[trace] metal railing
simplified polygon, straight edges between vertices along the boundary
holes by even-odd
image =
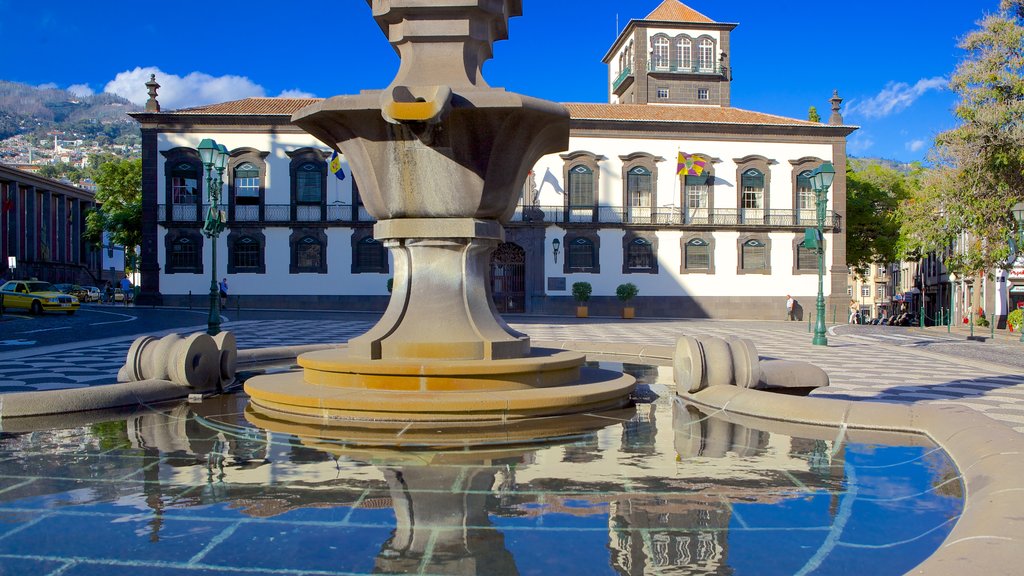
[[[706,209],[684,212],[677,207],[619,207],[599,206],[595,208],[577,208],[567,209],[562,206],[536,206],[532,207],[518,207],[511,222],[533,223],[542,222],[555,224],[562,223],[588,223],[622,225],[700,226],[713,227],[750,227],[797,228],[814,227],[817,223],[813,211],[793,209],[774,210],[752,209]],[[824,225],[827,229],[839,230],[840,217],[832,212],[826,214]]]
[[[614,81],[612,85],[614,91],[624,82],[626,78],[632,76],[632,71],[631,67],[627,67],[622,70],[618,76]]]
[[[588,223],[619,226],[725,227],[803,228],[816,226],[814,211],[794,209],[701,209],[683,212],[677,207],[626,207],[604,206],[567,209],[563,206],[518,206],[510,223],[581,224]],[[307,222],[324,222],[344,225],[359,222],[375,222],[374,218],[361,206],[356,207],[349,204],[330,204],[326,206],[306,205],[271,204],[262,206],[262,219],[258,218],[261,206],[236,206],[233,215],[226,204],[219,207],[226,212],[228,223],[242,223],[257,222],[262,224],[287,226]],[[205,215],[210,206],[180,205],[162,205],[158,206],[161,223],[178,222],[200,222],[199,214]],[[840,230],[840,217],[830,211],[825,218],[825,229]]]
[[[728,68],[717,64],[710,67],[701,67],[696,60],[689,66],[685,67],[680,65],[676,62],[672,62],[665,65],[659,65],[652,61],[648,61],[648,72],[659,73],[691,74],[714,75],[726,75]]]
[[[252,222],[287,225],[305,222],[332,222],[337,223],[372,222],[376,220],[361,206],[355,207],[349,204],[334,203],[326,205],[278,204],[235,206],[232,212],[229,206],[221,204],[218,209],[225,211],[228,222]],[[210,205],[206,203],[200,207],[193,204],[159,204],[158,209],[159,219],[162,223],[177,222],[200,222],[200,214],[205,217]],[[260,216],[262,207],[262,219]]]

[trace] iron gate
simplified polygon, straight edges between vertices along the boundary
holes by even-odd
[[[501,243],[491,256],[491,280],[492,296],[497,310],[501,313],[523,313],[525,309],[525,249],[513,243]]]

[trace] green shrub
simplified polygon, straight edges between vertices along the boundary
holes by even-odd
[[[975,318],[975,325],[983,327],[988,327],[990,323],[989,322],[985,317],[981,316]]]
[[[583,303],[588,301],[592,292],[592,285],[588,282],[575,282],[572,286],[572,294],[574,299],[579,303]]]
[[[621,302],[627,302],[638,295],[638,288],[632,283],[625,283],[619,285],[616,290],[616,295]]]

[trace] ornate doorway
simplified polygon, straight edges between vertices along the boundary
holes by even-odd
[[[492,297],[499,313],[520,313],[525,312],[525,250],[517,244],[511,243],[501,243],[491,256],[491,279]]]

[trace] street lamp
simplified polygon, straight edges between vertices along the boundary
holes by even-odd
[[[211,239],[211,281],[209,299],[208,335],[217,335],[220,331],[220,307],[219,290],[217,280],[217,239],[226,226],[226,218],[224,212],[219,209],[220,196],[223,184],[223,175],[229,154],[225,146],[217,143],[212,139],[207,138],[202,140],[198,147],[198,151],[202,162],[206,170],[206,179],[210,205],[205,220],[202,232],[206,237]]]
[[[1011,210],[1014,218],[1017,224],[1017,236],[1015,240],[1011,234],[1010,242],[1011,252],[1011,257],[1014,261],[1009,265],[1013,265],[1024,250],[1024,200],[1015,204]],[[1022,325],[1020,331],[1020,342],[1024,343],[1024,325]]]
[[[818,267],[818,289],[816,305],[816,316],[815,329],[812,344],[826,346],[828,345],[825,329],[825,304],[823,292],[824,260],[824,224],[828,190],[831,186],[836,172],[831,162],[825,162],[812,171],[810,178],[810,182],[815,194],[816,220],[816,230],[805,230],[805,246],[809,236],[808,232],[813,232],[814,245],[817,249]]]

